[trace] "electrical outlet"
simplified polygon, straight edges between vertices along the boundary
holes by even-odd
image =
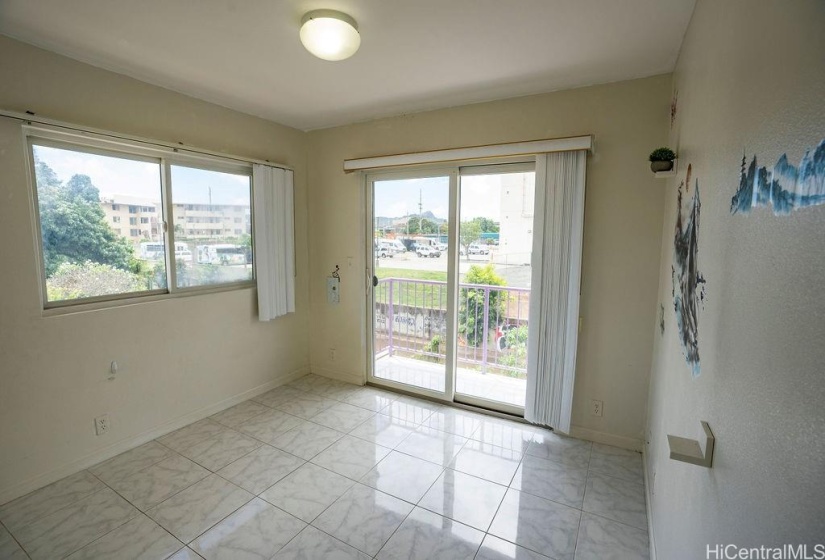
[[[105,433],[109,430],[110,424],[108,414],[105,414],[94,419],[95,427],[95,435],[99,436]]]
[[[603,401],[599,400],[592,400],[591,405],[591,413],[593,416],[602,417],[603,415]]]
[[[329,348],[328,351],[328,358],[330,362],[334,362],[336,358],[336,349],[334,348]]]

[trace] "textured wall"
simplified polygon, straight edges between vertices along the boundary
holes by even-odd
[[[83,125],[279,162],[295,167],[296,189],[297,314],[265,324],[258,322],[254,289],[188,297],[53,317],[42,317],[27,176],[20,122],[0,118],[0,263],[0,503],[117,451],[118,444],[144,438],[154,430],[307,367],[308,293],[305,280],[308,268],[306,227],[305,134],[77,62],[0,36],[0,108],[18,111],[32,110],[40,115]],[[109,412],[111,432],[98,438],[93,433],[93,417]],[[106,381],[110,360],[118,360],[122,370],[116,381]]]
[[[678,111],[670,142],[680,155],[678,177],[668,181],[662,244],[659,298],[666,308],[664,336],[657,331],[650,391],[648,469],[651,483],[655,541],[659,559],[704,558],[706,543],[757,545],[822,541],[825,531],[825,411],[825,300],[821,297],[825,268],[825,206],[800,209],[787,216],[775,216],[770,208],[757,208],[747,215],[730,213],[731,198],[738,187],[742,152],[770,168],[784,152],[794,164],[825,137],[825,3],[818,0],[794,0],[789,2],[699,1],[673,78],[678,94]],[[707,282],[704,309],[699,311],[699,347],[701,374],[693,379],[678,342],[671,293],[671,274],[677,189],[689,162],[701,192],[698,265]],[[708,470],[668,460],[666,433],[698,438],[701,420],[708,421],[717,438],[714,468]]]
[[[671,75],[403,116],[309,133],[309,163],[312,335],[309,340],[312,370],[352,380],[365,380],[366,356],[362,342],[366,307],[364,281],[365,255],[361,184],[358,174],[343,174],[343,160],[358,157],[589,134],[595,134],[595,153],[588,158],[584,237],[581,310],[583,325],[580,337],[572,423],[588,437],[608,437],[616,444],[631,446],[641,443],[644,428],[646,397],[652,345],[664,182],[652,178],[646,158],[651,149],[665,142]],[[325,278],[337,263],[343,267],[340,305],[332,306],[325,301]],[[604,417],[590,416],[590,399],[604,400]],[[328,360],[327,348],[337,348],[335,363]],[[353,257],[353,269],[345,269],[347,255]]]

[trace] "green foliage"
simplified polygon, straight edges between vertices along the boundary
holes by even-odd
[[[472,219],[472,222],[478,223],[481,233],[498,233],[500,230],[499,225],[496,224],[492,219],[484,217],[477,217]]]
[[[465,248],[465,252],[469,253],[469,245],[478,240],[482,232],[481,226],[477,220],[461,222],[459,234],[459,243]]]
[[[426,361],[439,362],[446,350],[441,350],[444,343],[441,335],[436,335],[424,346],[424,351],[428,352],[439,356],[422,356]]]
[[[127,271],[115,268],[109,265],[87,261],[81,264],[62,262],[47,280],[47,293],[49,301],[83,298],[132,292],[142,290],[142,282],[139,276]]]
[[[462,288],[460,292],[459,319],[459,333],[463,335],[468,345],[477,347],[482,346],[484,338],[484,322],[485,288]],[[506,281],[496,273],[492,264],[481,267],[476,265],[471,266],[465,276],[464,283],[475,284],[494,286],[506,286]],[[498,290],[490,290],[488,304],[488,333],[493,332],[503,314],[507,296],[507,292]]]
[[[126,271],[136,271],[137,265],[133,248],[126,239],[116,234],[106,222],[104,213],[99,203],[99,192],[87,175],[74,175],[64,186],[52,169],[42,161],[36,160],[35,165],[46,277],[54,275],[63,263],[82,263],[90,261]]]
[[[433,234],[438,233],[438,225],[434,222],[428,219],[415,216],[416,217],[410,216],[408,222],[408,234]]]
[[[665,147],[660,147],[653,151],[649,156],[649,162],[660,161],[672,161],[676,159],[676,155],[674,151],[669,148]]]
[[[503,353],[498,357],[498,364],[521,369],[525,369],[527,364],[527,348],[528,328],[525,324],[505,332],[504,336],[506,344],[506,348]]]

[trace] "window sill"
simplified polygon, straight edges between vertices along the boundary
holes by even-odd
[[[42,309],[42,316],[46,318],[98,311],[112,310],[130,306],[154,303],[168,300],[235,291],[256,290],[257,286],[254,281],[216,286],[181,289],[174,292],[145,295],[139,295],[132,297],[124,297],[102,301],[69,303],[61,303]]]

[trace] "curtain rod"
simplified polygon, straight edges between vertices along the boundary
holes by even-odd
[[[39,124],[67,130],[84,134],[91,134],[103,137],[143,144],[148,146],[167,149],[176,152],[185,152],[193,154],[211,156],[246,163],[255,163],[283,169],[293,171],[293,167],[269,161],[233,155],[184,145],[183,143],[173,143],[124,134],[119,134],[105,130],[81,126],[45,117],[41,117],[31,112],[22,113],[0,109],[0,117],[21,121],[30,124]]]

